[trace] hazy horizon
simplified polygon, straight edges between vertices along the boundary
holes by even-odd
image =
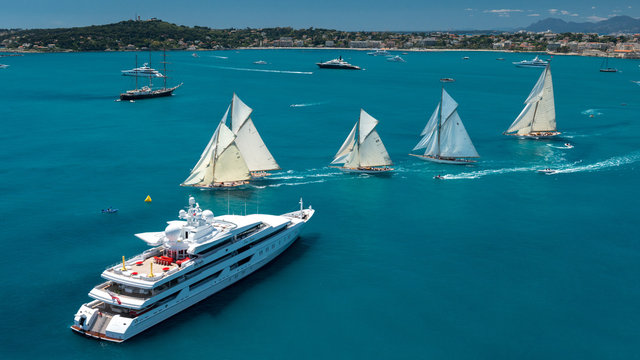
[[[188,0],[178,3],[159,0],[137,0],[131,1],[115,0],[103,3],[89,3],[77,0],[61,0],[55,3],[44,0],[26,0],[19,3],[7,3],[0,14],[0,28],[18,28],[25,29],[75,27],[113,23],[134,18],[138,16],[145,20],[153,17],[181,25],[217,28],[248,28],[291,27],[298,29],[311,27],[351,31],[393,31],[397,32],[451,30],[505,30],[528,26],[536,21],[550,17],[577,22],[597,22],[614,16],[625,15],[636,18],[640,17],[640,6],[636,9],[629,1],[613,0],[602,6],[571,0],[541,0],[535,3],[536,8],[521,8],[508,1],[485,1],[455,0],[440,4],[430,4],[415,0],[400,0],[392,3],[378,0],[358,0],[343,2],[328,0],[322,2],[303,0],[286,0],[273,3],[266,3],[255,0],[240,0],[233,3],[211,3],[204,0]]]

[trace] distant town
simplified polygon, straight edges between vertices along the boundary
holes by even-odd
[[[202,50],[216,50],[242,48],[332,48],[410,50],[489,50],[535,52],[628,58],[640,58],[640,34],[627,34],[605,35],[594,33],[554,33],[550,31],[536,32],[522,30],[514,33],[504,32],[409,32],[405,33],[365,31],[352,32],[311,28],[307,29],[279,28],[253,29],[213,29],[199,26],[191,27],[176,25],[153,18],[148,20],[130,20],[112,24],[85,27],[50,29],[12,29],[0,30],[0,51],[11,52],[117,51],[130,51],[154,49],[175,49],[191,51]]]

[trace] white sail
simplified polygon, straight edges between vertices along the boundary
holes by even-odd
[[[250,171],[259,171],[276,170],[281,169],[264,143],[251,118],[250,118],[245,121],[236,134],[236,138],[235,142],[242,153],[245,160]]]
[[[235,135],[237,134],[239,129],[250,116],[253,110],[254,109],[248,107],[234,92],[231,105],[232,109],[231,116],[231,129]]]
[[[204,184],[206,178],[212,179],[213,173],[213,164],[214,160],[215,144],[217,140],[217,136],[219,127],[218,127],[207,145],[195,167],[191,171],[189,177],[180,185],[191,185],[191,186]]]
[[[421,132],[420,136],[424,136],[432,132],[434,127],[437,125],[439,114],[440,107],[440,103],[438,103],[438,104],[422,132]],[[418,149],[413,149],[416,150]]]
[[[417,145],[413,149],[414,151],[429,147],[430,142],[433,141],[434,137],[433,134],[435,133],[438,123],[439,118],[440,102],[438,104],[427,124],[420,135],[423,137]]]
[[[389,155],[376,130],[374,128],[359,146],[359,165],[364,167],[381,166],[393,165]]]
[[[456,110],[446,120],[441,127],[440,144],[440,156],[445,157],[479,157],[479,156]]]
[[[181,185],[188,185],[192,186],[197,185],[204,185],[207,181],[211,181],[213,177],[213,170],[214,158],[219,134],[221,126],[225,123],[229,113],[230,107],[228,107],[213,135],[204,150],[199,160],[192,170],[189,176]]]
[[[249,180],[251,176],[241,153],[233,141],[217,158],[215,164],[213,174],[213,182],[219,183],[222,182],[231,182],[236,181]]]
[[[253,110],[240,100],[240,98],[234,93],[231,106],[232,110],[231,119],[231,128],[236,137],[235,142],[242,154],[250,171],[259,171],[278,170],[280,168],[265,144],[257,130],[250,116]]]
[[[344,167],[349,168],[357,168],[361,166],[360,163],[360,158],[359,145],[360,144],[356,143],[351,152],[347,154],[344,164]]]
[[[425,149],[425,155],[430,156],[453,157],[453,158],[464,157],[479,157],[477,152],[461,120],[457,111],[458,104],[443,88],[442,93],[442,104],[438,104],[428,123],[421,134],[422,138],[413,150]],[[442,106],[442,114],[438,113]]]
[[[230,110],[228,109],[223,117],[193,170],[191,171],[190,176],[181,184],[188,186],[210,186],[218,182],[227,182],[247,180],[250,179],[250,174],[244,159],[234,142],[236,137],[230,129],[224,124]]]
[[[556,131],[555,108],[552,79],[550,69],[547,65],[539,78],[525,102],[525,107],[507,130],[507,133],[517,132],[518,135],[525,135],[532,132],[543,131]]]
[[[551,71],[547,66],[541,98],[538,103],[538,107],[532,126],[532,131],[556,131],[556,120],[553,87]]]
[[[378,123],[378,120],[374,118],[361,108],[361,110],[359,121],[359,143],[362,144],[367,136],[374,130]]]
[[[345,163],[347,158],[352,151],[354,147],[355,143],[355,136],[358,124],[356,123],[346,139],[334,157],[334,159],[330,164],[341,164]]]

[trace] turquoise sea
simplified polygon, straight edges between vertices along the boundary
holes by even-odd
[[[435,52],[402,54],[407,63],[394,63],[356,51],[318,50],[245,50],[235,51],[169,53],[171,83],[185,82],[172,98],[127,102],[114,102],[120,92],[133,87],[133,79],[120,76],[120,70],[133,68],[135,53],[36,54],[0,59],[11,67],[0,70],[0,213],[2,261],[0,304],[0,357],[4,359],[148,359],[185,357],[203,359],[629,359],[640,355],[640,239],[638,235],[640,167],[640,85],[640,60],[611,60],[618,73],[599,73],[599,58],[556,56],[552,62],[558,126],[563,136],[553,140],[520,140],[500,135],[518,115],[541,70],[516,68],[511,63],[534,55],[484,52]],[[250,212],[283,213],[297,209],[300,196],[318,211],[297,242],[278,259],[255,274],[123,344],[104,343],[78,336],[69,329],[74,315],[106,266],[146,249],[133,233],[164,230],[167,220],[174,220],[190,194],[217,214]],[[203,191],[179,187],[197,161],[235,91],[254,111],[252,119],[283,170],[245,190]],[[456,78],[446,89],[459,104],[458,111],[482,159],[474,166],[436,165],[407,156],[439,100],[441,77]],[[361,107],[379,120],[378,130],[398,170],[390,177],[346,175],[326,167],[356,121]],[[341,55],[366,71],[319,70],[313,63]],[[562,170],[548,177],[534,170],[549,167]],[[160,68],[161,52],[152,53],[152,64]],[[121,209],[116,215],[101,214],[107,206]],[[564,142],[573,143],[574,149],[562,149]],[[447,175],[445,180],[433,180],[435,174]],[[138,53],[140,65],[149,54]],[[153,203],[142,202],[150,194]]]

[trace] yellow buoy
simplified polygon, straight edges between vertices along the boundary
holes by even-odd
[[[152,200],[149,194],[144,201],[147,202],[152,202]]]

